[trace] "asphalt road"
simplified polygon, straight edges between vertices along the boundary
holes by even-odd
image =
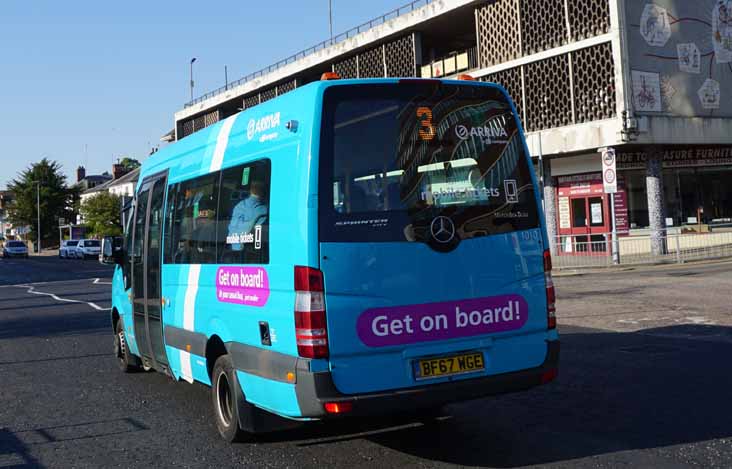
[[[729,300],[732,287],[732,264],[652,269],[612,274],[557,278],[560,332],[563,340],[560,378],[554,384],[532,391],[448,406],[446,417],[427,424],[397,418],[310,425],[287,432],[265,436],[245,444],[227,445],[219,439],[211,419],[208,387],[174,382],[157,373],[121,374],[115,365],[108,315],[110,270],[91,262],[44,259],[0,261],[0,393],[0,467],[380,467],[436,467],[459,466],[510,467],[531,466],[572,468],[587,467],[732,467],[732,307]],[[50,282],[31,286],[13,286],[30,282]]]

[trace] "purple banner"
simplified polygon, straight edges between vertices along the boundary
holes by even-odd
[[[504,295],[500,296],[438,303],[369,309],[360,315],[357,322],[358,336],[365,345],[372,347],[382,347],[476,336],[521,329],[528,320],[528,304],[521,295]]]
[[[222,267],[218,269],[216,283],[217,299],[221,302],[252,306],[262,307],[267,303],[270,293],[268,277],[266,270],[260,267]]]

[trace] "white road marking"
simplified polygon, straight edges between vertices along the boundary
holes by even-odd
[[[93,284],[106,285],[111,285],[114,283],[110,282],[103,282],[99,281],[101,280],[100,278],[96,278],[93,283]]]
[[[12,287],[23,288],[27,288],[27,293],[37,295],[48,296],[59,302],[63,302],[81,304],[85,304],[99,311],[108,311],[112,308],[104,308],[92,302],[89,302],[78,300],[69,299],[60,297],[55,294],[38,291],[35,290],[35,286],[26,284],[27,285],[15,285]]]
[[[636,319],[634,318],[617,320],[616,322],[622,324],[627,324],[638,325],[642,322],[654,322],[658,323],[667,322],[678,324],[710,325],[716,325],[716,322],[703,316],[690,316],[686,317],[677,318],[669,317],[665,317],[653,318],[647,317]]]

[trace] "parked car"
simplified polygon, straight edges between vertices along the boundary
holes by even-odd
[[[67,240],[62,242],[59,251],[59,258],[65,259],[72,258],[76,258],[76,249],[80,240]]]
[[[8,241],[4,243],[3,252],[3,257],[6,258],[15,257],[19,257],[28,258],[29,254],[28,248],[24,242],[20,241]]]
[[[98,258],[101,251],[101,243],[99,240],[83,239],[78,241],[78,243],[75,249],[75,254],[76,258],[81,259],[85,259]]]

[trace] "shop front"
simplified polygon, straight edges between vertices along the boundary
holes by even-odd
[[[662,165],[663,194],[665,201],[665,223],[667,227],[677,227],[693,229],[700,226],[712,229],[716,227],[732,226],[732,146],[728,147],[696,147],[659,149]],[[625,179],[628,201],[628,213],[631,229],[640,229],[649,227],[648,201],[646,183],[646,162],[649,154],[644,151],[624,151],[619,148],[617,157],[619,174]]]
[[[612,236],[612,217],[613,211],[611,195],[604,192],[601,172],[557,177],[557,186],[558,242],[560,254],[585,255],[609,255]],[[627,199],[622,178],[619,182],[619,191],[613,196],[615,200],[614,212],[617,232],[620,236],[628,234]]]
[[[615,195],[615,220],[618,236],[649,237],[655,242],[663,239],[667,233],[706,233],[712,231],[732,231],[732,146],[648,146],[644,147],[627,145],[615,147],[617,155],[618,191]],[[594,256],[609,255],[612,229],[612,213],[609,195],[604,193],[601,173],[602,165],[599,152],[549,158],[544,163],[545,204],[549,226],[558,254]],[[659,248],[653,252],[664,252],[663,241],[658,241]]]

